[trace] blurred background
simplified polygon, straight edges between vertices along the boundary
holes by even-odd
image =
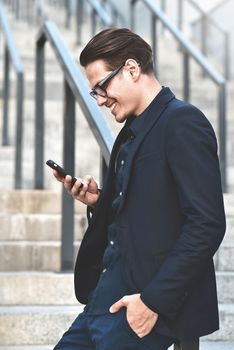
[[[234,68],[233,64],[234,46],[234,0],[26,0],[1,0],[0,5],[0,102],[1,109],[0,128],[0,188],[0,350],[41,349],[51,349],[83,307],[75,299],[73,287],[73,268],[76,255],[87,224],[85,206],[73,202],[54,179],[51,170],[45,164],[46,160],[52,159],[63,166],[69,174],[80,176],[91,174],[97,179],[101,188],[114,139],[121,127],[105,109],[99,108],[89,95],[89,87],[83,68],[79,66],[79,54],[90,38],[103,28],[114,26],[131,28],[152,45],[156,74],[162,85],[169,86],[178,97],[194,104],[202,110],[210,121],[216,133],[219,149],[220,166],[227,219],[227,231],[225,239],[214,258],[216,271],[220,316],[220,330],[200,341],[200,350],[234,350],[234,141]],[[195,348],[183,347],[183,350],[199,350]]]

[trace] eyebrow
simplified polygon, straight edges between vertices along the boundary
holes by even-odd
[[[92,89],[96,89],[94,88],[97,87],[97,85],[98,85],[109,76],[110,73],[111,75],[111,70],[108,74],[107,72],[107,75],[103,78],[98,81],[93,87]]]

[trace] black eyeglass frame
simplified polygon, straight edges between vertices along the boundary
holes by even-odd
[[[105,97],[107,95],[106,90],[106,88],[109,83],[113,77],[117,75],[120,70],[124,67],[125,63],[123,63],[109,74],[107,76],[94,86],[94,88],[90,91],[90,95],[95,99],[99,96]],[[97,90],[98,88],[98,92]]]

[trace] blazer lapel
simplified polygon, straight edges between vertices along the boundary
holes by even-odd
[[[116,157],[120,146],[124,137],[126,130],[127,123],[125,123],[124,127],[121,129],[114,143],[112,150],[108,169],[102,190],[101,196],[99,200],[95,209],[93,220],[91,221],[90,226],[93,226],[93,223],[95,223],[95,218],[98,217],[99,209],[101,207],[103,211],[103,203],[109,203],[109,199],[111,199],[112,193],[111,189],[113,188],[113,183],[115,176],[115,167]],[[106,215],[106,213],[103,214]]]
[[[161,97],[160,99],[153,102],[151,107],[149,109],[147,116],[147,121],[144,125],[144,127],[141,132],[141,134],[139,134],[134,142],[127,164],[126,163],[125,174],[123,184],[123,194],[121,202],[119,206],[118,210],[118,214],[122,208],[123,205],[126,197],[125,194],[126,194],[129,181],[130,177],[131,170],[135,155],[139,147],[143,141],[147,134],[159,119],[162,114],[167,107],[168,103],[173,99],[176,97],[174,95],[169,88],[165,88],[165,92]]]

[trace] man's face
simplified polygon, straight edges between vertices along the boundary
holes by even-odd
[[[105,106],[110,109],[111,112],[114,116],[117,122],[122,123],[130,116],[137,113],[138,103],[137,92],[135,84],[133,80],[132,70],[134,70],[134,66],[132,69],[128,63],[127,65],[125,65],[111,78],[106,86],[104,86],[106,94],[105,96],[96,95],[98,106]],[[89,81],[92,88],[93,88],[100,82],[108,76],[112,72],[107,70],[106,66],[103,60],[96,60],[85,67],[87,77]]]

